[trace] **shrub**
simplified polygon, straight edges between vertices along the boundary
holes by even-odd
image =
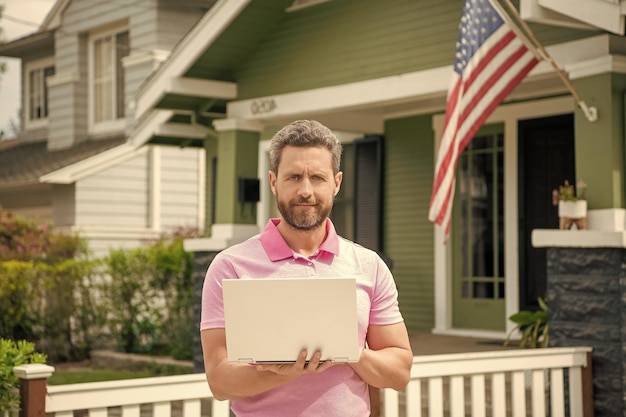
[[[22,340],[16,342],[12,340],[0,339],[0,410],[19,410],[19,379],[13,374],[13,367],[30,363],[45,363],[47,359],[46,355],[36,352],[32,343]]]
[[[115,334],[119,345],[125,352],[146,353],[161,351],[165,345],[168,353],[177,359],[191,359],[193,342],[193,318],[194,296],[192,255],[183,250],[183,235],[166,236],[145,246],[130,250],[112,250],[104,261],[106,274],[111,278],[103,287],[104,294],[111,303],[108,310],[112,330]]]

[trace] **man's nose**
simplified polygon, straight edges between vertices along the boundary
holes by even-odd
[[[300,183],[298,189],[298,191],[299,195],[307,197],[311,195],[312,195],[312,185],[309,179],[303,179]]]

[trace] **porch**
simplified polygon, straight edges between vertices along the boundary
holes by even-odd
[[[410,382],[406,389],[399,393],[390,389],[373,390],[372,415],[389,417],[412,416],[420,417],[499,416],[523,417],[532,416],[593,416],[593,404],[591,361],[591,349],[586,347],[533,349],[529,350],[502,347],[500,341],[484,339],[424,334],[412,337],[415,353]],[[230,417],[228,402],[213,400],[203,374],[54,386],[46,386],[46,377],[55,369],[44,365],[29,365],[15,368],[22,379],[23,417],[107,417]]]

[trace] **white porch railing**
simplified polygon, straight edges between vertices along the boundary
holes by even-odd
[[[414,358],[410,382],[405,391],[399,393],[390,389],[383,390],[381,396],[382,410],[374,410],[372,415],[378,415],[378,411],[385,417],[453,417],[470,415],[474,417],[495,416],[510,416],[514,417],[541,416],[559,417],[563,416],[580,417],[593,416],[593,399],[591,389],[591,347],[553,348],[419,356]],[[226,417],[230,415],[228,401],[214,401],[203,373],[187,375],[53,386],[49,386],[41,394],[45,399],[45,413],[52,417],[73,417],[87,415],[91,417]],[[22,379],[22,384],[28,383],[28,377]],[[23,378],[25,370],[22,365],[21,372]],[[23,403],[30,400],[22,397]]]

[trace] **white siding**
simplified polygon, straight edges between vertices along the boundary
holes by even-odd
[[[76,186],[76,224],[79,228],[108,226],[113,231],[118,228],[146,228],[148,216],[148,165],[147,156],[144,154],[126,162],[104,170],[99,173],[78,182]]]
[[[161,224],[163,229],[167,230],[177,226],[203,227],[199,222],[199,214],[200,204],[198,191],[200,178],[205,173],[201,170],[200,159],[205,151],[193,148],[162,147],[161,197]]]

